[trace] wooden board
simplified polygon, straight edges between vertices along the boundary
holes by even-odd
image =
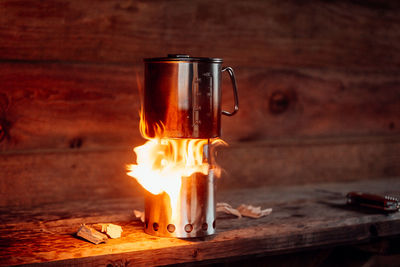
[[[140,102],[138,95],[138,78],[141,71],[133,66],[69,64],[25,64],[11,63],[9,64],[0,64],[0,122],[3,126],[4,138],[0,145],[0,150],[35,150],[58,149],[71,150],[83,148],[99,148],[112,147],[119,144],[131,145],[138,144],[140,136],[138,129]]]
[[[98,199],[104,198],[130,196],[137,196],[141,189],[137,184],[134,179],[126,175],[126,165],[134,162],[135,158],[133,151],[128,150],[124,151],[100,151],[94,152],[84,152],[56,153],[58,152],[26,154],[6,155],[0,156],[0,206],[6,207],[15,206],[26,206],[39,205],[45,203],[61,203],[67,200]]]
[[[223,169],[222,178],[217,181],[221,189],[249,187],[287,185],[342,181],[351,181],[363,179],[378,179],[388,177],[396,177],[400,172],[400,160],[399,153],[400,145],[398,137],[392,138],[358,138],[350,139],[346,138],[286,140],[270,142],[249,143],[244,145],[235,145],[219,151],[217,160]]]
[[[222,177],[217,180],[218,190],[223,191],[227,189],[266,186],[274,187],[282,185],[306,184],[331,181],[351,181],[363,179],[380,179],[386,177],[400,176],[400,158],[398,152],[400,148],[400,142],[398,137],[375,137],[377,138],[332,139],[284,140],[280,141],[236,144],[218,150],[217,161],[223,169]],[[128,148],[117,150],[89,150],[82,148],[69,151],[41,151],[37,153],[0,154],[0,206],[29,206],[55,202],[62,203],[67,199],[72,200],[99,199],[103,198],[136,196],[141,192],[141,188],[134,179],[126,176],[126,164],[134,163],[135,159],[134,153]]]
[[[0,143],[0,151],[8,153],[16,151],[59,149],[65,150],[125,147],[133,147],[143,142],[138,130],[140,102],[138,88],[142,85],[143,69],[142,64],[129,66],[113,65],[74,64],[39,63],[1,63],[0,68],[0,121],[5,137]],[[240,107],[239,113],[232,117],[223,116],[222,127],[222,138],[229,143],[257,141],[268,139],[304,137],[355,136],[400,134],[400,89],[400,77],[395,74],[350,74],[342,72],[326,71],[237,68],[236,73],[239,87]],[[223,109],[232,110],[232,98],[230,80],[225,76],[223,87],[224,96]]]
[[[377,181],[278,188],[239,189],[218,194],[218,201],[230,202],[233,206],[246,203],[274,208],[272,214],[260,219],[220,217],[217,221],[217,235],[202,240],[190,239],[159,238],[144,234],[140,221],[132,222],[132,209],[142,208],[140,199],[105,199],[98,201],[74,202],[65,202],[61,204],[51,204],[25,210],[11,209],[0,209],[0,244],[0,265],[8,265],[34,263],[86,265],[131,265],[140,266],[159,265],[210,260],[220,260],[228,257],[256,255],[268,255],[315,248],[324,248],[338,245],[368,243],[369,241],[400,234],[400,213],[388,215],[346,207],[344,198],[320,192],[318,189],[330,190],[340,193],[345,193],[351,190],[357,190],[400,195],[400,179]],[[111,240],[107,244],[94,245],[73,236],[80,223],[93,223],[107,221],[121,224],[124,230],[122,238]]]
[[[60,0],[49,2],[40,2],[28,0],[0,1],[0,59],[81,61],[90,62],[120,62],[139,63],[143,57],[163,56],[169,53],[186,53],[198,56],[211,56],[224,58],[227,63],[235,66],[304,67],[375,70],[398,70],[400,59],[400,31],[399,4],[395,1],[310,1],[302,3],[291,1],[283,3],[275,0],[265,1],[181,1],[177,0],[165,2],[153,1],[136,2],[100,1],[94,4],[90,1],[81,1],[75,2]]]

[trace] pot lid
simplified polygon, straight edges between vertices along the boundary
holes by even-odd
[[[216,58],[200,57],[190,57],[189,55],[181,54],[168,54],[168,56],[166,57],[150,58],[146,58],[145,57],[144,62],[177,62],[175,61],[183,62],[181,61],[188,62],[198,62],[217,63],[221,63],[224,61],[220,58]]]

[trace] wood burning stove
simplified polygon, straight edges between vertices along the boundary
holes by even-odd
[[[238,111],[238,99],[237,88],[234,73],[231,67],[222,68],[222,59],[191,57],[187,55],[168,55],[168,57],[145,59],[145,83],[143,95],[141,118],[141,134],[150,141],[144,145],[135,149],[138,159],[138,165],[131,165],[130,175],[136,178],[143,187],[148,190],[145,197],[145,232],[152,235],[184,238],[205,236],[215,233],[216,222],[215,205],[215,187],[214,180],[220,171],[213,158],[213,151],[215,144],[222,143],[221,137],[221,114],[232,116]],[[226,70],[232,81],[234,96],[234,110],[229,112],[221,110],[221,76]]]

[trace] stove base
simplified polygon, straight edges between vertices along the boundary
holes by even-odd
[[[169,196],[165,193],[155,195],[148,193],[145,198],[145,223],[144,230],[147,234],[165,237],[190,238],[201,237],[215,234],[215,221],[216,217],[215,206],[215,196],[214,173],[210,168],[208,176],[197,172],[189,177],[182,178],[182,183],[179,200],[175,211],[177,216],[174,216],[171,207],[171,202]]]

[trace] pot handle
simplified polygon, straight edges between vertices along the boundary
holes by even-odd
[[[237,113],[237,112],[239,109],[239,104],[237,88],[236,81],[233,69],[230,67],[224,67],[222,70],[222,72],[227,71],[230,77],[232,84],[234,96],[234,108],[233,112],[223,111],[222,110],[222,114],[228,116],[232,116]]]

